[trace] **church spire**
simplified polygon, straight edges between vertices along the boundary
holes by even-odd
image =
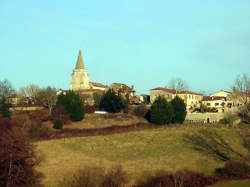
[[[76,65],[75,69],[86,69],[84,67],[84,63],[82,57],[81,50],[79,50],[79,53]]]

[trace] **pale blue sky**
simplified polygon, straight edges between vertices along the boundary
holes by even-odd
[[[187,81],[192,91],[211,93],[222,89],[229,90],[236,76],[245,73],[250,74],[250,0],[128,0],[42,0],[0,0],[0,80],[8,78],[16,89],[32,83],[44,87],[49,85],[58,88],[69,89],[72,71],[75,66],[79,49],[82,49],[84,61],[90,77],[90,81],[108,84],[119,82],[135,86],[137,93],[149,93],[150,89],[160,86],[166,86],[171,78],[179,77]]]

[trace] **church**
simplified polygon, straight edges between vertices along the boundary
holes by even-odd
[[[73,71],[71,79],[70,91],[71,90],[78,92],[86,92],[99,90],[104,91],[109,88],[108,87],[108,86],[98,83],[93,82],[89,82],[89,77],[88,72],[84,65],[84,62],[82,56],[81,50],[79,50],[79,52],[75,68]]]

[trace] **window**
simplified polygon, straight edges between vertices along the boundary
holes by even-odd
[[[215,103],[215,106],[218,106],[219,104],[220,103]]]
[[[210,106],[210,103],[207,103],[207,106]]]

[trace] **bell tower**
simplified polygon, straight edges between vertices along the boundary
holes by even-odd
[[[82,56],[81,50],[79,50],[79,52],[77,61],[74,71],[73,69],[72,77],[71,81],[70,90],[77,91],[75,90],[90,89],[89,79],[87,70],[84,66],[84,62]]]

